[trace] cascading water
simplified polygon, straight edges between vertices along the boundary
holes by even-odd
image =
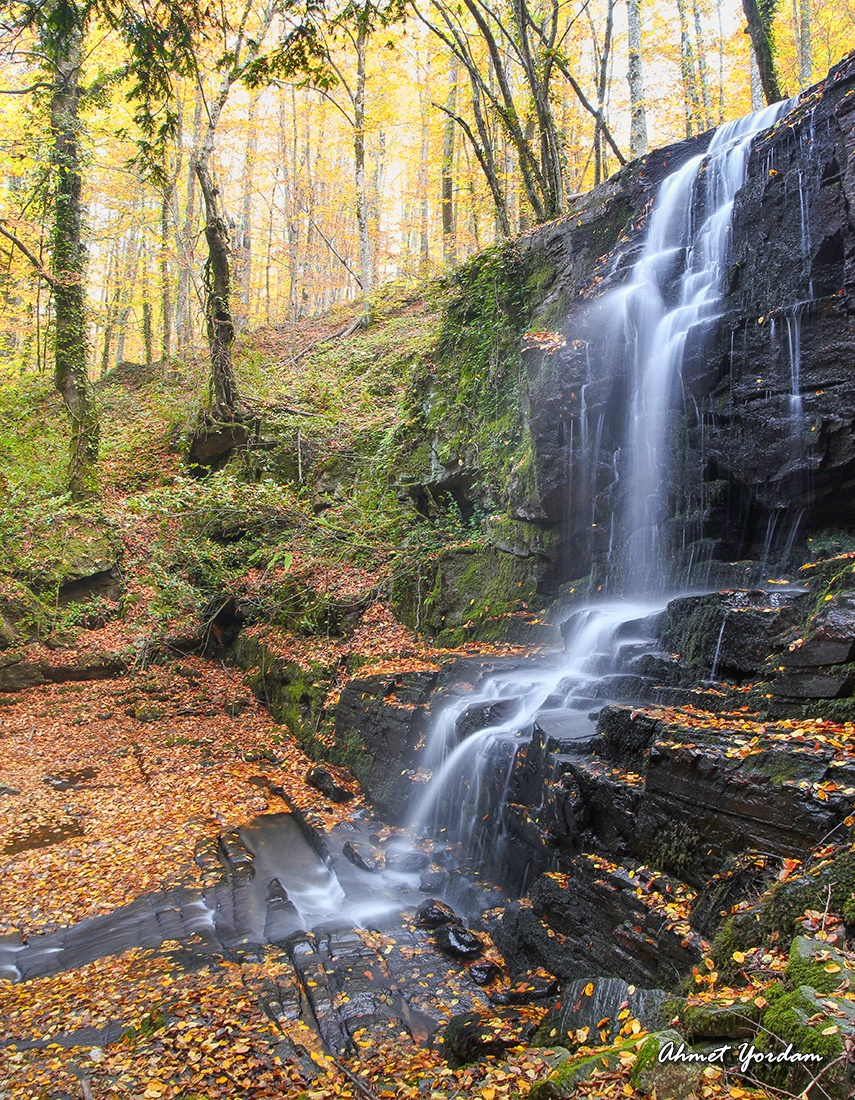
[[[734,199],[744,182],[752,139],[782,116],[792,104],[777,104],[718,129],[705,154],[694,157],[664,180],[650,216],[645,244],[624,285],[597,303],[597,328],[606,338],[587,341],[588,381],[596,373],[598,362],[624,362],[629,396],[625,435],[614,460],[621,489],[611,522],[610,559],[605,591],[621,593],[621,600],[575,610],[565,624],[565,652],[536,666],[491,674],[476,691],[438,712],[424,750],[423,765],[433,775],[411,812],[412,830],[460,844],[476,860],[501,847],[507,787],[518,746],[531,737],[535,720],[546,713],[561,713],[563,742],[592,737],[591,707],[605,702],[603,680],[651,643],[643,620],[663,605],[679,584],[663,531],[668,518],[670,423],[685,357],[707,337],[721,310],[721,283],[728,256],[728,236]],[[590,426],[582,423],[579,435],[586,440]]]

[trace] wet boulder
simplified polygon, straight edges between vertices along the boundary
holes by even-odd
[[[813,667],[840,664],[850,662],[855,654],[855,592],[836,593],[832,601],[823,601],[809,621],[808,627],[803,636],[791,644],[781,657],[781,664],[788,667]],[[846,578],[851,585],[855,581],[855,577],[850,572]]]
[[[363,846],[355,842],[347,841],[343,846],[342,851],[344,855],[353,865],[359,869],[371,872],[377,871],[378,867],[377,861],[371,855],[366,853]]]
[[[416,909],[416,922],[418,926],[433,929],[449,924],[457,924],[461,923],[460,919],[451,907],[438,899],[429,899]]]
[[[219,847],[223,858],[229,869],[231,875],[236,882],[245,882],[253,879],[255,872],[253,856],[246,846],[238,830],[232,830],[219,836]]]
[[[492,937],[514,974],[541,966],[565,981],[596,974],[623,979],[648,988],[669,988],[703,958],[701,939],[681,919],[669,919],[662,904],[671,905],[688,896],[675,880],[662,876],[655,882],[642,882],[633,864],[623,868],[596,856],[584,855],[572,859],[568,874],[543,874],[531,888],[531,907],[513,903],[507,907]]]
[[[494,963],[488,960],[485,960],[471,965],[468,969],[469,975],[474,983],[479,986],[485,986],[496,980],[500,976],[501,972],[500,968]]]
[[[723,675],[737,679],[756,674],[764,665],[770,655],[783,649],[802,617],[809,596],[805,592],[745,590],[740,589],[677,598],[668,603],[661,642],[669,650],[679,653],[683,662],[698,674],[705,676]]]
[[[433,894],[441,891],[445,886],[448,879],[448,874],[444,871],[431,871],[429,870],[422,873],[420,879],[419,888],[420,892],[427,894]]]
[[[411,850],[409,851],[388,851],[385,856],[385,864],[386,870],[402,873],[416,873],[424,870],[430,862],[429,854],[423,852]]]
[[[353,792],[336,779],[329,769],[322,767],[314,767],[306,774],[306,782],[317,790],[332,802],[337,803],[343,803],[351,800],[355,797]]]
[[[466,960],[478,957],[484,951],[484,946],[481,940],[470,930],[459,924],[445,924],[436,929],[434,933],[434,939],[438,947],[445,953],[453,958]]]
[[[380,675],[350,680],[342,692],[336,712],[335,736],[336,744],[357,747],[353,767],[361,787],[372,804],[389,821],[401,820],[418,785],[414,777],[417,764],[414,748],[426,728],[426,707],[438,675],[434,671],[404,672],[396,676]]]
[[[442,1051],[449,1064],[456,1067],[479,1061],[491,1055],[500,1055],[510,1047],[526,1042],[534,1031],[532,1025],[523,1021],[518,1014],[508,1010],[497,1010],[489,1014],[476,1012],[465,1013],[453,1017],[446,1026],[442,1035]]]
[[[549,999],[558,989],[558,981],[554,976],[544,971],[523,974],[512,986],[495,992],[490,995],[490,1003],[496,1005],[525,1005],[543,1001]]]
[[[589,1046],[616,1041],[627,1019],[637,1019],[646,1030],[654,1030],[667,1022],[665,1004],[670,994],[660,989],[645,989],[628,983],[620,978],[580,978],[562,985],[559,998],[544,1018],[535,1037],[535,1041],[551,1046],[564,1044],[581,1030],[587,1029]]]

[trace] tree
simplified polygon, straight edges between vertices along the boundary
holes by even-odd
[[[300,85],[314,87],[346,119],[352,132],[354,165],[355,207],[359,247],[359,272],[357,276],[328,240],[329,247],[354,277],[367,302],[374,287],[374,272],[366,168],[366,108],[368,44],[373,34],[403,17],[406,0],[350,0],[333,16],[319,0],[300,0],[288,5],[289,29],[279,50],[259,64],[251,82],[256,85],[262,81],[273,79],[296,80]],[[347,72],[340,56],[342,45],[352,50],[352,69]],[[340,89],[344,96],[333,94]]]
[[[644,156],[648,148],[648,140],[641,46],[641,33],[640,0],[627,0],[629,61],[627,77],[630,91],[631,122],[630,152],[632,157]]]
[[[231,303],[231,277],[229,221],[215,177],[213,157],[217,128],[233,87],[256,69],[268,34],[280,7],[276,0],[270,0],[258,13],[255,0],[246,0],[234,27],[224,7],[211,17],[221,51],[216,63],[220,79],[213,98],[204,100],[207,120],[201,139],[191,155],[191,165],[202,195],[205,217],[204,234],[208,252],[204,272],[204,300],[206,331],[210,355],[211,396],[214,416],[227,422],[239,419],[244,412],[239,395],[232,357],[235,326]],[[204,99],[204,89],[201,74],[196,72]]]
[[[796,37],[799,89],[805,89],[811,82],[813,69],[812,46],[812,33],[811,29],[812,15],[809,0],[793,0],[794,18]]]
[[[99,440],[99,425],[92,386],[88,377],[85,299],[86,254],[83,238],[83,219],[81,201],[82,176],[80,143],[81,125],[81,101],[87,92],[81,81],[83,37],[91,14],[88,4],[51,0],[43,5],[23,3],[3,27],[13,47],[29,32],[35,34],[34,51],[40,59],[39,79],[23,92],[47,91],[51,144],[51,165],[55,174],[50,270],[45,268],[34,254],[16,234],[1,226],[2,235],[30,260],[36,273],[52,286],[54,310],[54,381],[69,414],[70,434],[67,485],[73,499],[82,500],[96,493],[96,468]]]
[[[612,30],[607,28],[603,49],[599,52],[596,104],[587,97],[572,72],[563,45],[571,25],[563,25],[561,0],[546,0],[541,9],[525,0],[511,0],[506,8],[496,0],[463,0],[460,7],[445,0],[430,0],[427,10],[418,10],[419,17],[434,32],[458,60],[469,78],[473,127],[459,110],[440,103],[434,105],[457,123],[471,147],[487,181],[492,196],[501,233],[509,236],[511,229],[497,143],[489,123],[493,117],[513,150],[526,197],[539,223],[565,213],[567,200],[566,168],[562,137],[553,112],[554,83],[558,74],[565,78],[581,106],[594,117],[596,149],[610,147],[621,165],[626,159],[612,136],[604,115],[605,89]],[[510,67],[522,75],[520,91],[516,94]]]
[[[141,14],[136,4],[119,0],[23,0],[11,7],[1,27],[5,47],[13,56],[23,42],[32,40],[33,50],[22,51],[22,56],[34,55],[38,62],[38,78],[29,87],[13,90],[17,94],[46,93],[51,137],[51,166],[53,170],[51,248],[50,269],[46,269],[32,250],[12,230],[0,225],[0,233],[31,262],[36,274],[51,285],[54,311],[54,382],[69,415],[70,433],[67,484],[72,498],[79,501],[97,494],[96,468],[99,445],[99,421],[87,363],[86,252],[83,200],[82,106],[95,101],[131,71],[135,74],[130,93],[140,99],[138,117],[144,142],[159,142],[172,122],[168,112],[161,116],[154,102],[169,88],[169,41],[186,42],[189,25],[186,12],[167,3],[156,3]],[[132,63],[97,76],[88,84],[84,81],[84,50],[87,32],[99,19],[121,36]]]
[[[784,98],[781,90],[775,61],[772,22],[778,0],[742,0],[742,6],[747,22],[747,32],[750,37],[759,72],[760,81],[767,104],[780,101]]]

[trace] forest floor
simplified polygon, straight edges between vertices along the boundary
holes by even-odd
[[[290,481],[254,468],[249,478],[216,475],[202,482],[187,478],[171,440],[178,405],[190,414],[200,378],[141,382],[135,376],[105,380],[103,517],[121,544],[122,601],[100,600],[96,620],[82,626],[70,609],[54,608],[54,633],[16,650],[23,661],[49,663],[57,680],[0,697],[0,936],[33,946],[62,930],[172,889],[204,891],[207,873],[194,859],[199,847],[266,814],[304,808],[326,830],[365,807],[359,794],[344,806],[329,806],[305,780],[313,761],[252,694],[240,671],[213,656],[187,655],[170,648],[198,635],[200,616],[216,634],[205,598],[211,590],[231,592],[258,611],[257,631],[271,605],[290,622],[275,626],[283,658],[341,668],[327,699],[331,706],[349,674],[435,667],[451,657],[511,653],[513,648],[477,643],[458,650],[437,649],[396,620],[382,592],[395,554],[409,537],[416,556],[471,536],[456,523],[419,529],[377,477],[364,476],[359,494],[337,493],[318,476],[320,501],[310,499],[300,466]],[[388,1030],[356,1037],[360,1056],[330,1057],[305,1018],[273,1019],[261,1006],[270,982],[287,984],[291,972],[278,947],[200,955],[191,943],[129,948],[60,973],[0,984],[0,1100],[157,1100],[217,1100],[283,1098],[394,1100],[525,1097],[549,1072],[556,1055],[518,1042],[471,1065],[453,1068],[434,1045]],[[403,383],[383,347],[428,346],[435,335],[436,315],[419,297],[402,310],[390,307],[388,327],[327,351],[333,367],[307,356],[298,362],[289,332],[263,332],[243,363],[244,388],[261,407],[267,400],[292,432],[290,407],[307,411],[294,448],[318,469],[329,454],[372,474],[354,433],[354,409],[375,434],[362,448],[370,454],[395,430],[403,414],[393,410]],[[57,469],[43,455],[62,452],[62,418],[44,380],[0,412],[22,429],[8,454],[7,501],[0,506],[4,548],[20,569],[39,568],[44,536],[56,524]],[[487,996],[509,985],[503,974],[481,996],[448,968],[422,932],[405,923],[400,946],[392,933],[360,930],[366,952],[379,961],[392,956],[426,966],[431,1009],[446,1021],[470,1005],[490,1017]],[[619,1057],[607,1057],[573,1094],[599,1099],[643,1097],[628,1080],[646,1031],[626,1013]],[[695,975],[695,1001],[730,1005],[764,1000],[764,990],[786,966],[785,952],[765,946],[750,985],[727,989],[712,959]],[[282,594],[302,604],[366,604],[346,638],[301,628]],[[703,1100],[771,1097],[711,1064],[698,1085]],[[303,333],[299,351],[338,332],[348,319],[336,317]],[[584,1028],[575,1037],[574,1054],[601,1055],[600,1036]],[[822,935],[836,936],[834,916],[819,914]],[[498,958],[485,932],[480,933],[486,957]],[[531,1023],[545,1010],[526,1008]]]
[[[329,827],[361,806],[359,796],[344,809],[322,804],[304,779],[312,763],[244,685],[241,673],[210,658],[182,656],[135,666],[116,678],[42,685],[5,698],[0,715],[3,796],[0,806],[3,930],[35,943],[42,934],[115,910],[139,897],[177,885],[202,888],[205,876],[193,860],[198,843],[287,806],[253,781],[261,773],[273,774],[293,805],[316,811]],[[418,1045],[407,1033],[368,1037],[359,1058],[332,1059],[303,1020],[277,1025],[260,1009],[260,985],[282,971],[277,948],[265,948],[249,957],[213,956],[189,966],[177,942],[134,949],[55,975],[0,985],[5,1037],[0,1046],[0,1096],[12,1098],[179,1098],[201,1100],[238,1097],[387,1098],[524,1096],[549,1072],[551,1052],[520,1045],[473,1065],[452,1069],[437,1046]],[[94,653],[126,653],[134,622],[116,620],[49,651],[53,661],[73,663]],[[438,657],[411,636],[389,635],[389,617],[373,609],[360,642],[373,657],[397,644],[406,662]],[[631,1047],[577,1089],[577,1096],[637,1097],[628,1079],[636,1055]],[[742,1098],[766,1096],[729,1081],[717,1067],[709,1067],[702,1096]],[[462,992],[452,981],[437,992],[452,1017]],[[646,1034],[637,1021],[627,1020],[627,1040],[640,1043]],[[137,528],[125,548],[129,562],[142,535]],[[137,626],[147,613],[141,599],[134,613]],[[588,1035],[577,1036],[580,1051],[588,1050]]]

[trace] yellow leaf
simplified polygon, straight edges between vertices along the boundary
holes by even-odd
[[[824,967],[825,972],[830,974],[834,974],[840,972],[841,968],[838,964],[830,963]]]
[[[161,1096],[166,1090],[166,1084],[158,1080],[152,1080],[147,1085],[144,1094],[145,1097],[150,1098],[156,1098]]]
[[[741,965],[745,962],[746,957],[744,953],[740,951],[734,951],[732,955],[732,960]]]
[[[589,1032],[589,1027],[585,1026],[587,1027],[580,1028],[576,1030],[575,1035],[576,1041],[581,1044],[585,1042],[588,1038]]]
[[[838,1025],[832,1025],[822,1030],[821,1034],[826,1035],[831,1035],[836,1034],[839,1030]]]
[[[594,992],[594,984],[589,982],[584,988],[583,993],[586,996],[591,996]]]

